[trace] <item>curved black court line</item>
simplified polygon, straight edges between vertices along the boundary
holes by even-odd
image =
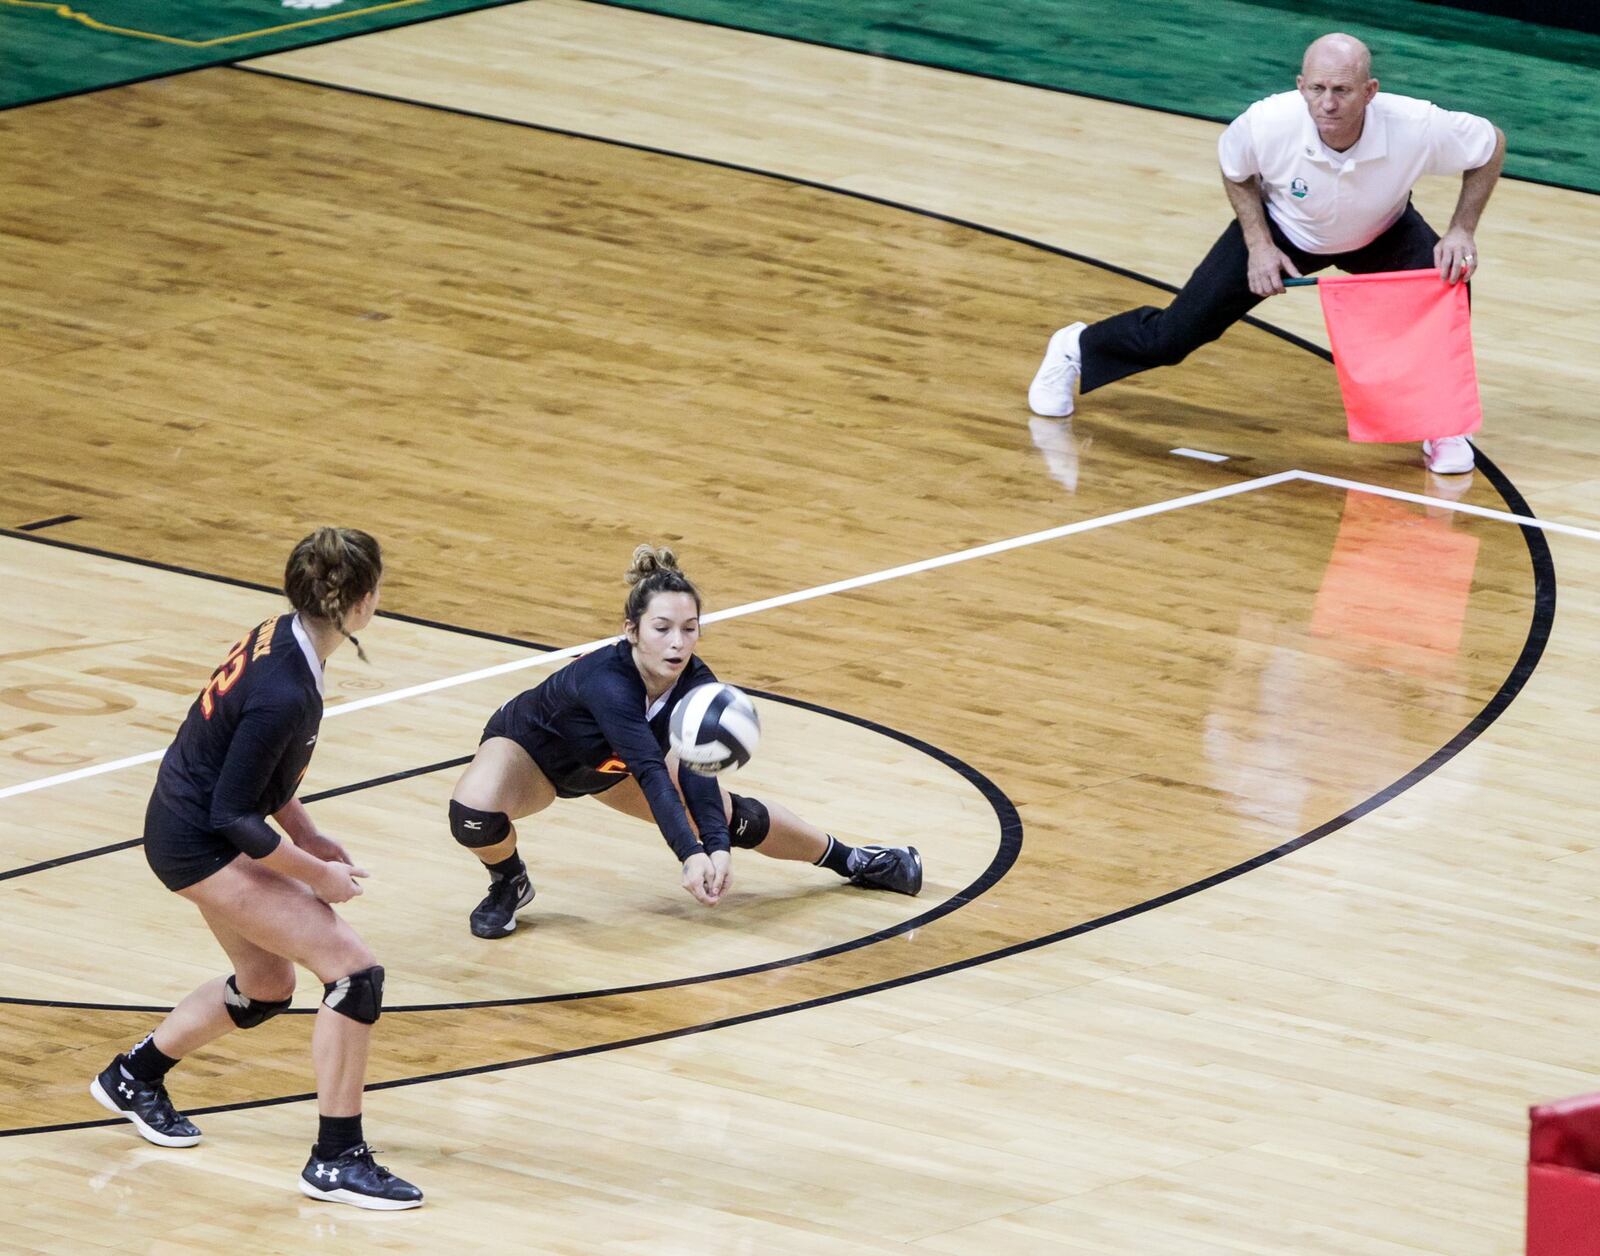
[[[902,977],[793,1004],[655,1034],[532,1057],[376,1083],[366,1089],[387,1089],[571,1058],[681,1037],[816,1007],[929,979],[1062,941],[1176,902],[1273,862],[1339,830],[1401,794],[1445,764],[1491,726],[1530,679],[1547,646],[1556,607],[1555,571],[1548,543],[1541,529],[1521,526],[1535,580],[1534,612],[1522,651],[1504,681],[1478,714],[1452,739],[1404,776],[1331,820],[1276,847],[1179,889],[1040,937]],[[1133,271],[1030,238],[884,198],[746,166],[593,135],[236,65],[241,71],[370,98],[575,138],[741,172],[858,199],[930,218],[1056,254],[1172,293],[1178,289]],[[1536,518],[1524,497],[1484,452],[1477,450],[1475,461],[1514,515]],[[1331,352],[1286,331],[1248,316],[1244,321],[1331,363]],[[271,1106],[314,1098],[308,1093],[193,1110],[197,1114]],[[119,1118],[0,1131],[0,1137],[120,1124]],[[19,539],[56,543],[23,534]],[[171,570],[183,570],[153,562],[149,565]]]
[[[444,1003],[384,1006],[388,1013],[448,1011],[577,1001],[708,983],[798,965],[859,949],[906,934],[961,909],[994,887],[1015,866],[1023,841],[1023,824],[1014,803],[991,779],[959,758],[912,735],[859,716],[761,690],[748,689],[752,695],[853,724],[916,749],[965,779],[989,802],[999,825],[999,843],[989,863],[971,883],[922,913],[890,926],[805,953],[732,969],[617,987]],[[303,802],[312,803],[469,763],[469,755],[307,795]],[[171,1007],[0,996],[0,1005],[165,1014]],[[0,881],[136,847],[142,839],[131,840],[56,858],[0,874]],[[315,1015],[316,1006],[287,1009],[290,1015]]]
[[[1523,647],[1505,680],[1476,716],[1439,750],[1390,785],[1332,819],[1276,847],[1209,876],[1153,898],[1043,936],[897,978],[786,1005],[651,1034],[484,1065],[477,1065],[369,1084],[367,1091],[385,1090],[553,1062],[655,1043],[781,1016],[905,986],[974,967],[1064,941],[1175,903],[1279,860],[1339,830],[1395,798],[1444,765],[1490,727],[1509,706],[1534,673],[1548,643],[1556,607],[1556,577],[1547,538],[1539,527],[1521,526],[1535,580],[1534,611]],[[1525,498],[1494,463],[1480,452],[1477,463],[1516,516],[1535,518]],[[205,1115],[309,1101],[317,1096],[312,1092],[192,1109],[190,1115]],[[0,1138],[120,1125],[121,1117],[1,1130]]]

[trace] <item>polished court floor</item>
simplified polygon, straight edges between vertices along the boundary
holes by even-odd
[[[1054,326],[1163,298],[1224,222],[1206,123],[565,1],[516,6],[10,112],[0,122],[16,170],[0,357],[18,426],[1,476],[0,845],[4,1244],[25,1251],[376,1247],[568,1251],[1509,1252],[1518,1246],[1523,1108],[1592,1087],[1592,736],[1600,446],[1590,430],[1594,198],[1506,183],[1485,217],[1476,319],[1490,461],[1465,485],[1428,477],[1409,448],[1348,444],[1312,293],[1292,293],[1189,363],[1093,396],[1072,424],[1030,423],[1023,390]],[[371,860],[373,888],[349,913],[391,972],[367,1122],[387,1161],[430,1191],[421,1213],[379,1218],[309,1204],[291,1191],[313,1120],[303,1014],[201,1052],[172,1081],[208,1134],[193,1153],[160,1152],[99,1119],[86,1079],[222,961],[190,912],[149,878],[135,840],[153,764],[62,777],[158,751],[227,644],[277,605],[269,588],[292,541],[320,520],[357,523],[384,539],[392,566],[369,669],[338,655],[328,723],[306,787],[326,825]],[[737,896],[712,913],[693,907],[656,835],[593,804],[562,804],[528,831],[538,899],[513,938],[486,945],[464,930],[479,876],[447,837],[442,805],[487,713],[577,647],[616,631],[627,553],[639,539],[671,540],[717,613],[702,650],[719,674],[758,692],[768,737],[743,781],[849,839],[917,843],[930,871],[919,900],[864,895],[810,869],[740,859]],[[1418,197],[1437,222],[1454,194],[1443,185]]]

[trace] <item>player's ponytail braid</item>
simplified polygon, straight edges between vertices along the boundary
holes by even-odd
[[[686,593],[692,597],[698,611],[701,606],[701,597],[695,586],[683,573],[672,550],[647,544],[636,546],[625,580],[631,587],[625,605],[625,622],[638,624],[654,594],[662,592]]]
[[[320,527],[298,543],[286,563],[284,588],[289,601],[300,614],[329,623],[354,644],[361,660],[368,660],[359,642],[344,629],[344,619],[352,607],[376,588],[382,573],[382,559],[379,545],[371,535],[356,529]]]

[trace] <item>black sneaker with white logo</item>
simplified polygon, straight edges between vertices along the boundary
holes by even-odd
[[[398,1210],[419,1207],[424,1201],[420,1189],[396,1176],[383,1166],[375,1164],[371,1147],[363,1141],[330,1160],[319,1159],[314,1148],[299,1180],[300,1190],[310,1198],[375,1210]]]
[[[524,873],[492,880],[488,894],[471,913],[470,920],[471,933],[482,938],[494,938],[506,936],[516,929],[516,912],[531,903],[536,893],[528,874]]]
[[[849,879],[853,884],[867,888],[887,890],[913,896],[919,893],[923,880],[923,867],[920,855],[914,847],[901,848],[872,845],[858,847],[856,852],[865,857],[852,872]]]
[[[195,1145],[201,1140],[202,1132],[172,1106],[163,1082],[151,1083],[124,1076],[124,1057],[119,1055],[90,1083],[89,1092],[103,1107],[131,1122],[142,1137],[154,1144],[165,1147],[186,1147]]]

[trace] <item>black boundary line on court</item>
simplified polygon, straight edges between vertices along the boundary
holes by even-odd
[[[585,0],[591,4],[646,16],[727,30],[864,57],[1124,106],[1140,110],[1225,125],[1233,119],[1122,99],[1038,81],[946,65],[792,35],[775,33],[744,25],[656,12],[608,0]],[[343,41],[472,14],[525,2],[521,0],[488,0],[470,9],[429,15],[368,30],[353,31],[235,59],[223,58],[198,65],[161,71],[2,106],[0,113],[163,79],[208,69],[233,68],[284,78],[296,77],[279,72],[248,67],[247,62]],[[1504,179],[1590,195],[1600,195],[1600,189],[1523,175],[1501,173]]]
[[[1274,848],[1186,886],[1047,935],[901,977],[792,1004],[654,1034],[541,1055],[370,1084],[366,1090],[388,1089],[545,1063],[668,1040],[783,1015],[912,984],[1063,941],[1174,903],[1271,863],[1337,831],[1395,798],[1441,767],[1490,727],[1526,685],[1543,655],[1552,628],[1556,603],[1555,570],[1547,539],[1539,527],[1521,526],[1535,578],[1534,611],[1522,651],[1504,681],[1476,716],[1446,744],[1398,780],[1325,823]],[[244,72],[361,96],[697,162],[847,196],[934,219],[1057,254],[1171,292],[1176,288],[1123,268],[1029,238],[894,201],[740,165],[617,140],[237,65]],[[1481,449],[1475,453],[1477,464],[1514,515],[1535,518],[1524,496]],[[194,1115],[279,1105],[313,1099],[314,1092],[193,1109]],[[1,1137],[116,1125],[121,1120],[115,1118],[0,1131]],[[1330,362],[1330,352],[1283,330],[1247,317],[1245,321]],[[252,588],[262,587],[226,577],[213,577],[149,560],[129,559],[142,564]],[[0,534],[111,557],[120,556],[1,529]],[[459,1005],[435,1005],[426,1010],[447,1010]]]
[[[1536,670],[1550,636],[1556,608],[1556,577],[1548,540],[1540,528],[1521,525],[1535,580],[1534,609],[1524,646],[1504,681],[1476,716],[1447,743],[1395,782],[1338,816],[1274,848],[1200,880],[1145,901],[1043,936],[904,976],[803,1001],[662,1032],[490,1064],[472,1066],[368,1084],[367,1091],[386,1090],[565,1060],[656,1043],[772,1018],[895,989],[1055,944],[1153,911],[1215,887],[1274,862],[1337,831],[1395,798],[1437,770],[1488,729],[1511,704]],[[1526,500],[1493,461],[1479,453],[1479,465],[1515,515],[1535,518]],[[314,1092],[191,1109],[189,1115],[206,1115],[314,1100]],[[0,1131],[0,1138],[120,1125],[120,1117]]]
[[[78,520],[82,517],[70,514],[64,514],[19,525],[16,530],[23,532],[34,532]]]

